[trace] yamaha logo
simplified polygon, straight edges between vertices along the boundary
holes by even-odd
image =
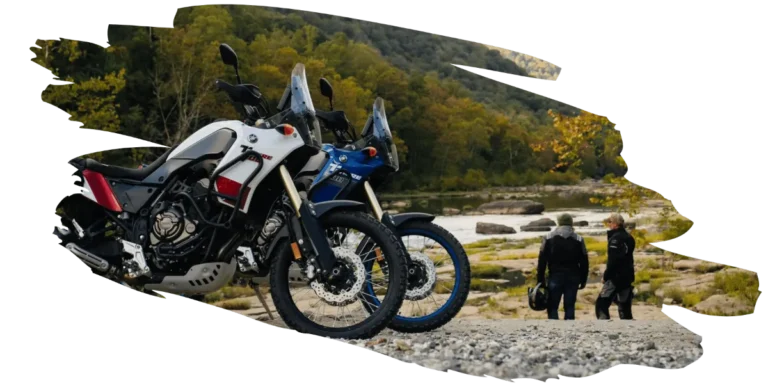
[[[253,143],[257,142],[258,139],[256,135],[254,134],[250,134],[248,137],[248,141],[251,143]]]

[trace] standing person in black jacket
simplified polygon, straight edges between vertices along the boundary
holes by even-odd
[[[585,287],[589,269],[587,252],[583,238],[574,232],[572,217],[566,213],[558,217],[558,227],[550,233],[543,239],[539,255],[537,275],[538,282],[547,287],[548,291],[548,318],[558,320],[558,310],[562,296],[565,310],[564,320],[575,320],[575,304],[577,296],[577,291]],[[545,284],[545,271],[549,270],[548,284]]]
[[[608,257],[606,269],[603,276],[603,287],[596,301],[596,315],[598,319],[610,319],[609,308],[613,301],[617,304],[620,319],[632,320],[631,308],[633,295],[634,269],[633,253],[635,246],[635,239],[624,229],[624,218],[615,212],[606,220],[609,227],[608,236]]]

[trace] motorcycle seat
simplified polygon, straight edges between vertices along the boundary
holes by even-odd
[[[170,154],[177,146],[173,146],[149,165],[142,168],[128,168],[110,165],[101,163],[93,159],[84,159],[78,158],[69,162],[79,169],[88,169],[99,173],[106,177],[127,179],[137,181],[143,180],[159,168],[167,159]]]

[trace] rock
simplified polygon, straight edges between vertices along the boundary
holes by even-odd
[[[530,225],[526,226],[521,226],[521,231],[524,232],[548,232],[552,229],[551,228],[546,226],[533,226]]]
[[[461,212],[459,209],[446,207],[447,208],[443,208],[443,214],[446,215],[457,215]]]
[[[748,312],[751,312],[751,308],[740,300],[726,295],[720,294],[718,295],[713,295],[699,303],[693,307],[694,311],[704,313],[722,313],[730,315]]]
[[[466,212],[467,211],[471,211],[475,208],[473,206],[469,205],[465,205],[462,209],[462,211]]]
[[[404,208],[412,206],[410,201],[396,201],[391,203],[390,202],[390,206],[396,208]]]
[[[398,214],[399,212],[398,210],[390,209],[386,210],[383,211],[391,215]]]
[[[699,265],[703,263],[704,262],[700,260],[690,259],[685,259],[683,260],[679,260],[674,262],[673,267],[674,268],[681,271],[694,269]]]
[[[388,340],[385,338],[378,338],[380,339],[372,340],[371,340],[365,343],[365,346],[368,347],[385,343]]]
[[[400,339],[396,339],[395,342],[396,348],[401,351],[408,351],[412,350],[412,349],[408,341]]]
[[[467,211],[463,213],[465,215],[470,216],[474,216],[485,215],[483,214],[485,213],[473,210],[471,211]]]
[[[544,210],[544,205],[541,203],[528,200],[499,200],[487,203],[478,206],[477,210],[489,214],[541,214]]]
[[[535,220],[529,223],[528,226],[548,226],[550,227],[558,225],[555,221],[549,218],[543,218],[541,219]]]
[[[481,234],[512,234],[516,233],[515,229],[511,227],[499,224],[480,222],[476,223],[476,233]]]
[[[636,229],[637,225],[636,226],[636,222],[626,222],[625,224],[625,228],[631,230]]]
[[[576,227],[586,227],[589,225],[588,221],[574,221],[573,226]]]

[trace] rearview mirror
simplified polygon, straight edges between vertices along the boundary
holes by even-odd
[[[219,51],[220,49],[220,55],[224,64],[232,66],[237,68],[238,62],[237,56],[235,52],[229,45],[225,44],[220,44]]]
[[[238,67],[238,60],[237,56],[235,52],[228,44],[222,43],[219,48],[221,57],[224,64],[229,65],[234,67],[237,79],[238,84],[241,84]]]
[[[333,89],[330,83],[327,79],[321,77],[320,82],[320,86],[321,94],[329,99],[330,105],[330,109],[333,110]]]

